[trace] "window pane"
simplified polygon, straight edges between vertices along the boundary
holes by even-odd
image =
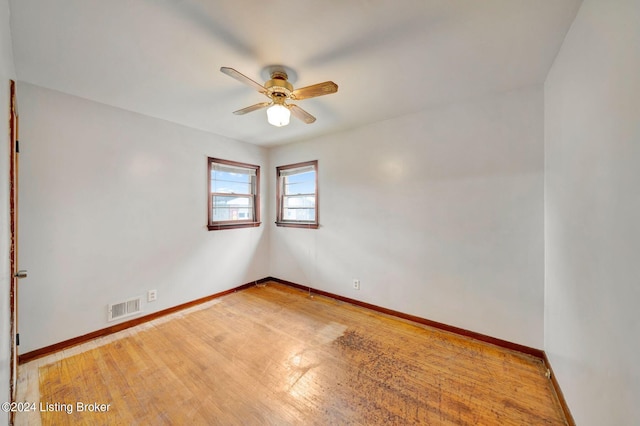
[[[216,171],[212,171],[211,176],[211,192],[218,193],[251,194],[253,191],[253,184],[254,180],[252,176],[244,174],[233,173]]]
[[[295,196],[287,196],[283,197],[283,208],[315,208],[315,196]]]
[[[295,209],[285,207],[283,210],[283,220],[296,221],[315,222],[315,208],[293,208]]]
[[[213,221],[244,221],[253,220],[253,197],[220,196],[214,194],[212,202],[212,213]]]
[[[315,194],[316,190],[315,185],[315,171],[308,171],[303,173],[298,174],[294,174],[284,177],[284,195],[299,194]]]
[[[315,221],[315,196],[283,196],[283,220],[298,221]]]

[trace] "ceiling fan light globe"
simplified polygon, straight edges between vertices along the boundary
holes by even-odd
[[[274,126],[279,127],[285,126],[289,124],[291,114],[289,109],[284,106],[279,104],[275,104],[267,109],[267,115],[269,124]]]

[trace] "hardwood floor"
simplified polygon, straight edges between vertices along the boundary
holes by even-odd
[[[197,307],[22,365],[19,372],[19,400],[44,405],[35,412],[18,414],[17,424],[63,425],[68,424],[154,424],[225,424],[321,425],[354,424],[507,425],[566,425],[566,421],[540,359],[388,316],[320,296],[310,297],[307,293],[280,284],[270,283],[237,292]],[[88,411],[103,408],[104,412]]]

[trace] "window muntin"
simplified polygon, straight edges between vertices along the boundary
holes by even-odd
[[[318,228],[317,161],[301,163],[277,167],[277,219],[276,224],[279,226]]]
[[[212,158],[208,158],[208,166],[209,177],[208,182],[209,191],[208,214],[208,230],[215,230],[259,226],[259,166]]]

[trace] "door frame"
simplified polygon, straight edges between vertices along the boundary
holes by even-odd
[[[17,145],[18,137],[18,118],[16,96],[16,85],[14,80],[10,80],[10,110],[9,125],[10,147],[9,187],[10,231],[10,271],[11,275],[10,284],[10,329],[11,337],[10,382],[9,386],[11,403],[16,401],[18,357],[17,326],[17,303],[18,289],[17,285],[18,261],[18,149]],[[13,412],[10,417],[13,419]]]

